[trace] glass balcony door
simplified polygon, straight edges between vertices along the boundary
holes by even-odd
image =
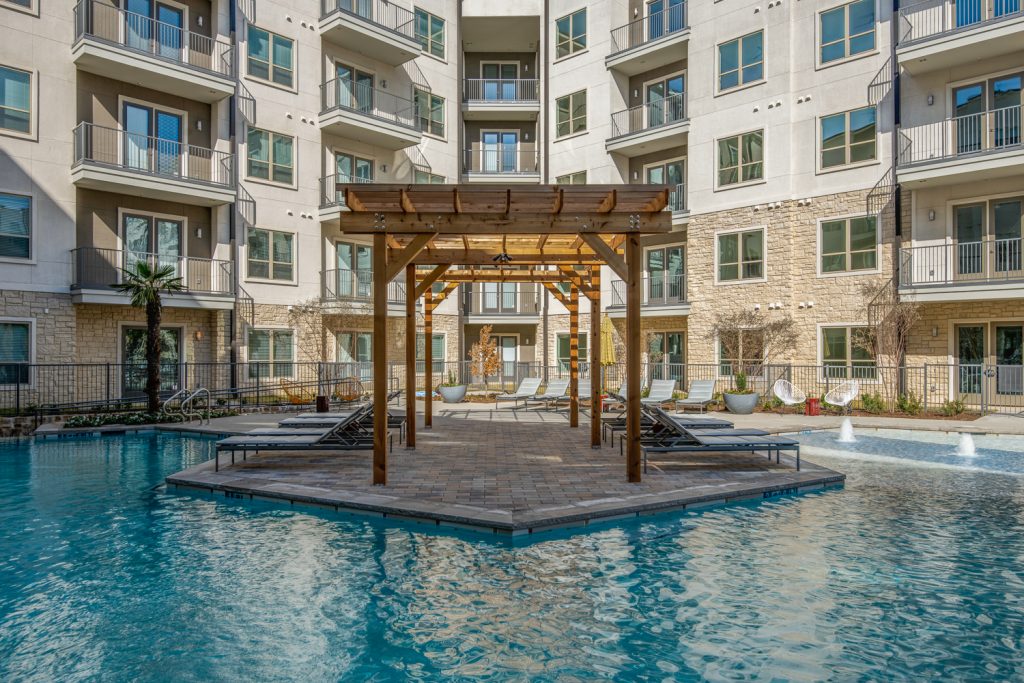
[[[372,0],[338,0],[340,8],[347,12],[352,13],[364,18],[373,20],[373,7]]]
[[[981,391],[985,343],[985,325],[957,325],[956,330],[957,356],[957,390],[960,395],[980,396]]]
[[[984,271],[984,247],[983,243],[985,207],[983,203],[954,207],[956,263],[956,279],[972,279],[983,276]]]
[[[184,277],[182,266],[182,249],[183,221],[175,219],[131,214],[124,214],[122,232],[124,269],[134,271],[137,264],[143,262],[154,268],[168,266],[174,269],[174,277]]]
[[[1024,327],[1020,324],[995,324],[994,335],[995,389],[996,395],[1019,395],[1024,394],[1024,332]]]
[[[122,376],[122,396],[134,398],[140,397],[145,391],[147,381],[146,376],[146,344],[147,330],[142,327],[126,327],[122,329],[121,344]],[[160,364],[161,396],[167,396],[181,388],[180,381],[181,346],[182,335],[180,328],[160,328],[161,346]]]
[[[653,0],[647,4],[648,27],[648,40],[653,40],[661,37],[666,34],[681,30],[684,26],[684,18],[683,14],[684,0]]]
[[[683,96],[685,77],[682,73],[665,79],[649,83],[645,87],[645,97],[647,105],[647,127],[659,126],[678,121],[684,118]]]
[[[519,63],[481,63],[482,93],[483,99],[491,101],[513,101],[517,99],[516,82],[519,76]]]
[[[183,124],[181,115],[134,103],[125,103],[122,113],[122,123],[124,134],[122,156],[124,165],[130,168],[162,175],[180,176],[183,170]]]
[[[518,148],[518,139],[519,133],[515,131],[483,131],[481,135],[481,149],[482,159],[481,167],[484,173],[513,173],[517,172]]]
[[[685,344],[683,332],[659,332],[651,335],[649,339],[648,354],[651,379],[674,379],[681,384],[685,384],[684,369],[684,354]]]
[[[995,201],[992,205],[992,234],[994,271],[997,277],[1015,278],[1024,276],[1024,264],[1022,264],[1022,216],[1024,216],[1024,200],[1018,198]]]
[[[684,182],[685,162],[684,158],[645,167],[645,179],[647,184],[668,185],[670,189],[669,205],[673,211],[680,211],[684,209]]]
[[[647,303],[655,305],[681,301],[683,297],[683,278],[685,258],[683,246],[673,246],[664,248],[650,249],[646,252],[646,263],[648,276]]]
[[[518,360],[518,335],[498,335],[498,344],[502,365],[502,374],[506,377],[515,377],[516,373],[516,367]]]
[[[372,113],[374,109],[374,76],[339,62],[335,64],[337,82],[336,93],[338,106],[366,113]]]
[[[336,286],[337,296],[341,298],[369,298],[372,294],[372,247],[368,246],[342,242],[337,242],[336,247],[337,271],[338,275]]]
[[[952,132],[956,154],[966,154],[1021,144],[1021,109],[1024,74],[1011,74],[986,81],[958,87],[953,90],[953,104],[954,116]]]
[[[152,53],[176,61],[183,61],[185,21],[185,11],[181,6],[149,0],[127,0],[124,18],[125,43],[131,48]]]

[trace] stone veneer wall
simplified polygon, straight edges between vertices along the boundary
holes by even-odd
[[[63,294],[14,290],[0,290],[0,318],[30,319],[34,323],[34,343],[33,356],[34,362],[44,364],[63,364],[75,362],[77,342],[75,319],[75,309],[69,294]]]
[[[687,316],[677,315],[673,316],[641,317],[641,332],[644,343],[642,350],[642,362],[646,363],[648,359],[648,352],[647,335],[652,332],[684,332],[685,352],[684,361],[689,362],[689,350],[688,323]],[[613,318],[613,340],[616,361],[622,365],[625,361],[625,326],[626,322],[624,318]]]
[[[134,326],[145,326],[146,318],[144,310],[125,305],[79,304],[74,306],[76,315],[77,361],[81,363],[101,363],[116,362],[120,361],[121,337],[120,330],[126,324]],[[163,325],[183,327],[184,361],[206,363],[228,359],[226,349],[228,344],[226,312],[196,309],[171,308],[164,305],[162,320]],[[203,334],[200,340],[195,337],[197,330]]]

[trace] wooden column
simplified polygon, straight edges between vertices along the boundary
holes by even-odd
[[[432,288],[428,287],[424,292],[424,335],[425,339],[424,362],[425,396],[424,421],[424,427],[428,429],[432,428],[432,398],[433,392],[432,353],[432,315],[434,307]]]
[[[591,448],[601,448],[601,402],[600,397],[602,393],[601,338],[600,271],[600,267],[591,267],[590,283],[593,294],[590,298],[590,327],[589,340],[590,362],[591,393],[589,398],[591,407]]]
[[[579,309],[579,289],[576,284],[571,284],[569,295],[569,338],[570,348],[569,419],[570,427],[579,427],[578,363]]]
[[[375,234],[373,246],[373,326],[372,349],[373,373],[373,418],[374,428],[373,451],[373,484],[378,485],[386,485],[387,481],[387,363],[386,354],[387,292],[387,247],[384,234]]]
[[[641,250],[638,236],[630,235],[625,242],[625,256],[627,269],[626,290],[626,382],[627,473],[628,482],[641,482],[640,410],[641,388],[641,319],[640,315],[642,278]]]
[[[416,268],[414,264],[408,264],[406,268],[406,338],[405,369],[406,379],[405,385],[406,399],[406,448],[416,448],[416,387],[415,354],[416,321],[415,314],[416,294]]]

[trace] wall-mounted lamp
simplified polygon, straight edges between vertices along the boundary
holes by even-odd
[[[196,238],[201,239],[203,236],[203,231],[202,227],[197,227],[195,230],[195,234]]]
[[[930,221],[934,221],[936,217],[936,212],[933,210],[929,210],[927,216],[928,214],[928,220]]]
[[[632,174],[632,179],[635,181],[639,180],[639,172],[634,170]]]
[[[638,17],[639,13],[639,11],[637,7],[634,7],[633,12],[633,17],[636,18]]]
[[[204,25],[204,21],[203,16],[199,15],[197,17],[197,24],[200,28]]]
[[[529,73],[529,65],[524,63],[523,68],[524,73]]]
[[[193,336],[194,340],[198,342],[203,340],[204,336],[203,331],[201,330],[196,330]]]
[[[525,134],[524,132],[524,141],[530,141],[530,135],[527,131]]]
[[[196,130],[201,132],[203,129],[203,123],[201,119],[197,119],[196,122]]]
[[[938,327],[934,325],[931,331],[931,336],[933,337],[937,337],[938,335]]]
[[[387,80],[382,80],[381,83],[382,88],[385,89],[387,88]]]
[[[381,164],[381,171],[384,173],[386,173],[388,168],[387,165],[388,164]]]
[[[928,94],[926,99],[927,105],[930,106],[934,105],[934,101],[935,101],[934,95],[930,94]]]
[[[633,97],[635,98],[639,97],[639,91],[638,89],[634,89],[633,92]]]

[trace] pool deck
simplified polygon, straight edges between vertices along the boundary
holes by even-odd
[[[221,455],[219,473],[211,461],[167,477],[168,490],[185,492],[199,490],[234,499],[259,499],[320,507],[351,513],[518,536],[556,528],[583,527],[599,522],[808,492],[842,485],[845,475],[804,460],[798,473],[791,458],[784,454],[779,465],[762,455],[737,453],[653,454],[642,483],[627,484],[625,462],[617,446],[589,447],[589,424],[584,417],[578,430],[569,427],[565,413],[472,406],[467,409],[437,411],[432,430],[423,429],[421,414],[415,451],[397,442],[388,459],[389,482],[385,487],[372,485],[370,451],[268,452],[231,463],[230,455]],[[276,422],[282,415],[250,415],[227,419],[202,430],[220,434],[243,431]]]

